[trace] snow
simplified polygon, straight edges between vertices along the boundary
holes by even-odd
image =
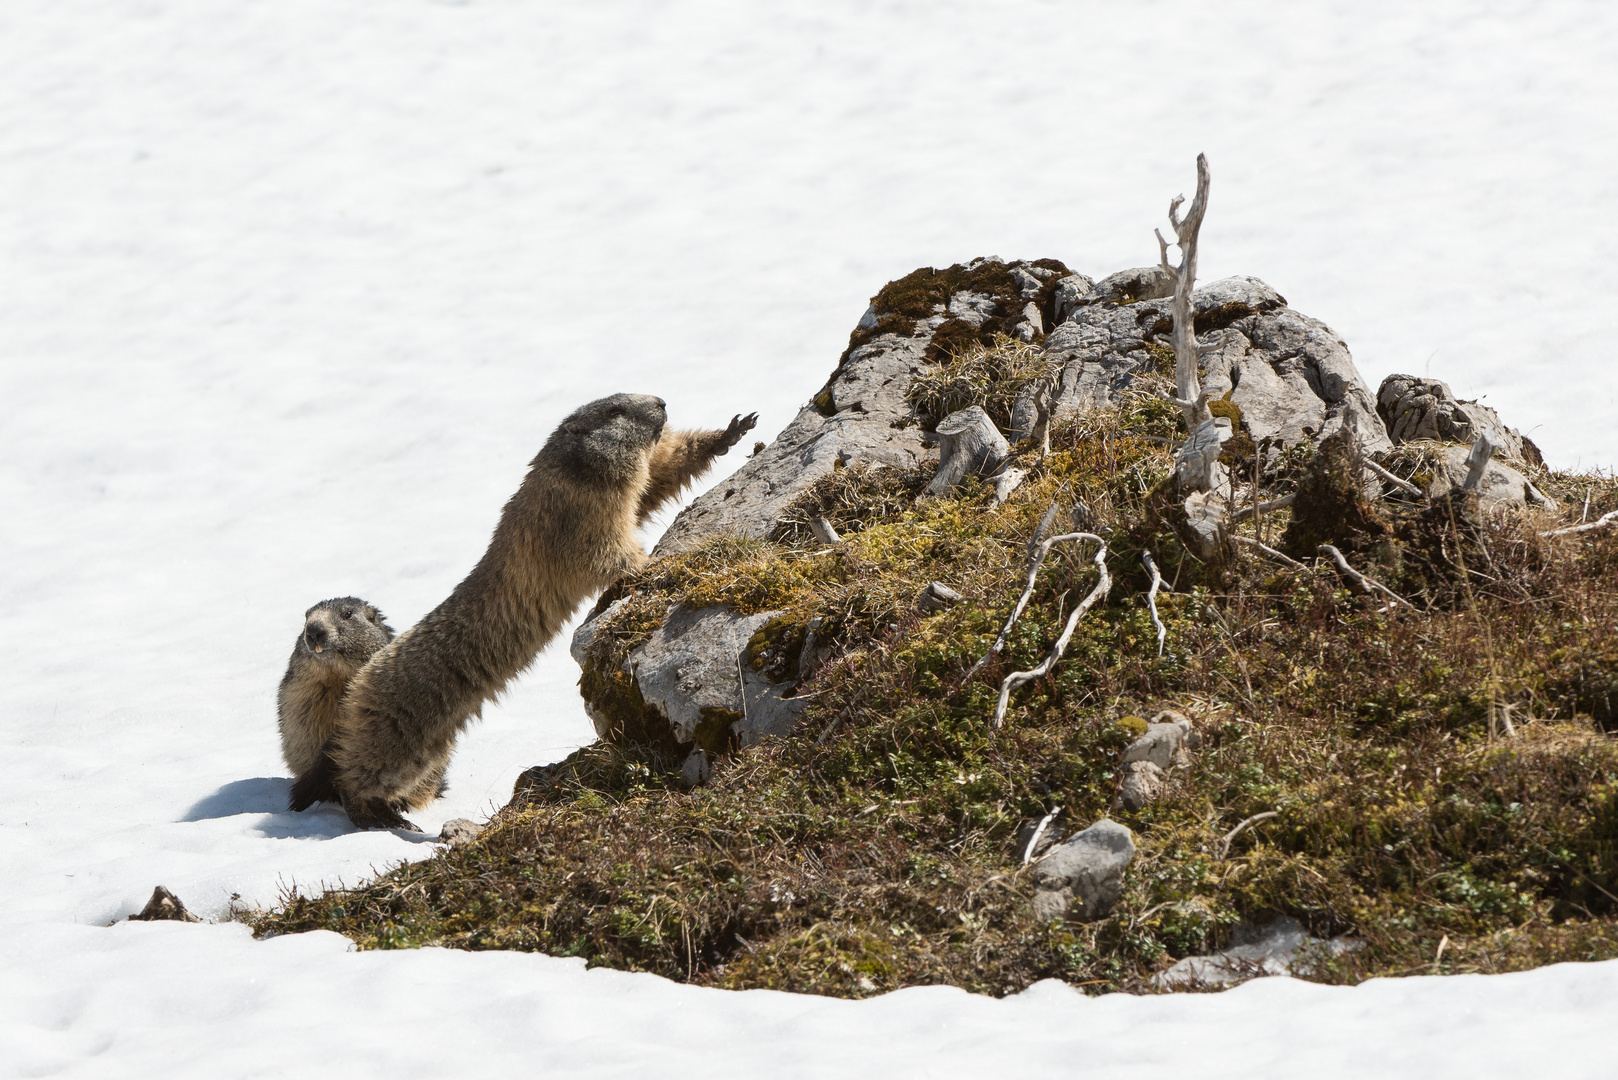
[[[338,811],[287,814],[273,691],[307,605],[349,592],[377,602],[402,628],[439,601],[480,554],[500,507],[554,423],[577,403],[621,388],[664,395],[675,423],[714,424],[756,408],[767,438],[821,382],[872,292],[897,274],[984,254],[1058,258],[1092,275],[1152,261],[1167,197],[1191,188],[1199,149],[1215,169],[1201,275],[1258,274],[1346,338],[1370,383],[1393,371],[1429,373],[1493,404],[1562,467],[1618,462],[1618,371],[1599,329],[1618,315],[1618,287],[1598,255],[1618,186],[1618,9],[1596,3],[1366,4],[741,3],[600,1],[587,4],[11,0],[0,8],[0,508],[0,955],[0,1075],[275,1076],[329,1064],[355,1076],[456,1075],[524,1067],[558,1075],[951,1075],[1057,1071],[1101,1076],[1604,1075],[1618,964],[1566,965],[1513,976],[1377,981],[1347,990],[1272,978],[1217,995],[1089,998],[1049,983],[1002,1002],[929,987],[858,1003],[701,990],[542,956],[425,951],[356,954],[330,933],[254,943],[240,925],[105,925],[138,909],[159,882],[209,918],[231,902],[272,903],[283,885],[351,881],[432,846],[391,833],[352,833]],[[418,823],[487,815],[522,770],[590,739],[566,649],[556,647],[461,741],[448,796]]]

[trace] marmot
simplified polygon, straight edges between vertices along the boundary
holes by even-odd
[[[377,607],[353,596],[327,599],[309,608],[278,692],[279,727],[284,758],[295,779],[302,779],[319,761],[322,747],[337,731],[341,700],[351,679],[372,656],[396,636]]]
[[[351,680],[334,735],[314,768],[293,786],[292,809],[301,810],[333,789],[356,826],[416,829],[401,813],[431,802],[460,730],[529,665],[584,600],[647,562],[635,532],[658,507],[673,497],[755,426],[757,415],[736,416],[724,430],[664,432],[666,402],[653,396],[618,394],[586,404],[564,420],[531,463],[526,479],[504,508],[484,557],[443,603],[377,653]]]

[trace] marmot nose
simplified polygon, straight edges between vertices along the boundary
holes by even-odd
[[[310,624],[305,628],[304,638],[307,645],[312,649],[324,646],[328,639],[328,633],[325,628],[317,624]]]
[[[666,401],[660,397],[654,397],[654,400],[660,408],[666,408]]]

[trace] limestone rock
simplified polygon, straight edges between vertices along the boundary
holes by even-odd
[[[1148,760],[1136,760],[1125,763],[1120,770],[1120,784],[1114,806],[1130,812],[1138,811],[1157,799],[1167,787],[1167,779],[1164,768]]]
[[[935,580],[923,589],[917,601],[917,608],[925,614],[935,614],[954,606],[962,601],[963,597],[959,592]]]
[[[1025,321],[1030,282],[1046,282],[1056,272],[1024,261],[1008,263],[992,256],[965,264],[966,272],[1004,272],[1005,292],[1017,296],[1014,302],[971,288],[956,291],[928,312],[912,308],[903,313],[880,310],[875,299],[862,316],[849,349],[826,385],[769,446],[753,456],[725,481],[698,498],[678,516],[656,546],[654,557],[684,551],[712,536],[725,533],[764,538],[777,526],[784,506],[838,463],[909,468],[921,467],[932,456],[920,424],[923,418],[905,398],[912,376],[927,363],[936,332],[950,319],[974,328],[1001,326],[1013,334]],[[1069,275],[1063,282],[1090,281],[1080,275]]]
[[[1033,904],[1036,918],[1043,921],[1072,913],[1085,922],[1104,917],[1122,895],[1124,871],[1132,861],[1135,849],[1129,828],[1108,819],[1103,819],[1070,838],[1037,865],[1032,874],[1037,889]]]
[[[784,688],[753,671],[743,655],[754,633],[781,613],[769,612],[743,616],[726,607],[688,608],[676,605],[646,643],[630,652],[623,666],[635,679],[645,703],[666,717],[676,743],[685,745],[710,736],[709,725],[739,736],[744,747],[765,736],[790,732],[803,703],[783,696]],[[603,720],[591,715],[603,737]]]
[[[1186,957],[1152,978],[1154,986],[1165,989],[1193,986],[1226,985],[1265,975],[1307,975],[1317,969],[1323,959],[1359,948],[1360,942],[1341,938],[1328,940],[1312,937],[1295,919],[1280,917],[1262,926],[1244,922],[1235,928],[1232,947],[1210,955]]]
[[[1496,455],[1523,464],[1542,466],[1543,460],[1537,447],[1516,430],[1506,426],[1493,408],[1474,402],[1460,402],[1445,382],[1406,375],[1390,375],[1382,382],[1377,395],[1377,410],[1394,444],[1426,439],[1470,445],[1479,437],[1487,437],[1496,449]]]
[[[1054,291],[1055,321],[1059,324],[1066,321],[1077,307],[1088,302],[1096,283],[1090,278],[1082,274],[1071,274],[1058,282]]]
[[[147,903],[140,912],[129,916],[130,921],[178,921],[192,923],[198,923],[203,921],[187,910],[181,901],[169,890],[162,886],[157,886]]]
[[[1167,722],[1149,724],[1146,731],[1126,748],[1121,759],[1122,764],[1137,762],[1149,762],[1165,770],[1176,764],[1183,764],[1184,747],[1191,732],[1191,722],[1181,714],[1165,712],[1159,716],[1169,716],[1175,718]]]
[[[1346,425],[1355,428],[1368,452],[1390,447],[1374,399],[1357,370],[1345,344],[1325,324],[1291,310],[1281,296],[1256,277],[1235,277],[1215,281],[1195,291],[1193,301],[1199,341],[1218,345],[1203,360],[1202,384],[1212,398],[1230,396],[1255,440],[1271,438],[1288,445],[1321,438]],[[1094,302],[1077,306],[1043,343],[1061,380],[1055,412],[1059,418],[1111,402],[1131,387],[1139,373],[1159,370],[1174,326],[1168,300],[1156,299],[1131,302]]]
[[[484,831],[485,826],[477,824],[468,819],[458,818],[444,822],[438,840],[452,848],[460,847],[472,842]]]
[[[706,784],[711,777],[711,768],[707,753],[699,746],[687,756],[681,766],[682,781],[687,788],[693,788]]]
[[[1497,460],[1492,460],[1485,466],[1478,490],[1480,506],[1510,506],[1541,505],[1549,500],[1518,470]],[[1429,499],[1441,498],[1453,490],[1462,488],[1469,474],[1468,456],[1470,449],[1463,446],[1443,446],[1436,449],[1433,474],[1425,492]]]

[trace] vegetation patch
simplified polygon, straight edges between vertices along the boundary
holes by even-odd
[[[477,841],[347,890],[288,894],[276,910],[246,915],[260,935],[333,928],[367,948],[433,946],[538,950],[705,985],[859,996],[927,982],[1001,995],[1054,976],[1094,992],[1143,989],[1173,960],[1226,946],[1237,923],[1291,915],[1319,936],[1349,935],[1362,943],[1310,976],[1331,983],[1410,973],[1488,972],[1618,956],[1618,742],[1611,733],[1618,648],[1618,528],[1545,538],[1555,523],[1618,508],[1618,483],[1611,476],[1533,473],[1564,512],[1482,510],[1472,500],[1365,499],[1333,445],[1237,459],[1237,484],[1299,497],[1293,508],[1247,516],[1239,534],[1293,551],[1305,566],[1293,569],[1242,546],[1221,566],[1200,561],[1176,539],[1169,491],[1177,409],[1145,393],[1053,429],[1051,453],[1017,457],[1031,475],[1005,507],[974,482],[954,498],[916,501],[926,477],[885,469],[840,469],[810,487],[770,541],[720,540],[655,564],[609,591],[586,671],[586,696],[633,718],[637,695],[617,667],[674,603],[779,612],[747,645],[747,664],[798,683],[806,705],[799,733],[735,753],[716,741],[712,782],[686,791],[674,748],[613,737],[526,776],[512,802]],[[1133,829],[1138,849],[1118,905],[1099,921],[1036,920],[1023,848],[1033,825],[1050,814],[1063,836],[1108,815]],[[1113,592],[1084,618],[1051,675],[1015,691],[1004,726],[990,724],[1001,679],[1037,664],[1096,577],[1091,548],[1054,547],[1004,651],[973,673],[1024,585],[1029,542],[1052,503],[1107,540]],[[1165,794],[1136,813],[1114,808],[1121,753],[1163,707],[1189,715],[1200,740],[1189,764],[1169,769]],[[959,356],[939,371],[933,394],[967,392],[987,408],[1014,394],[1015,366],[976,376]],[[1365,594],[1309,546],[1335,542],[1359,568],[1411,603]],[[1168,635],[1159,654],[1141,552],[1150,550],[1166,581],[1156,603]],[[924,616],[915,598],[933,580],[964,595],[950,610]],[[883,299],[896,310],[937,302],[927,276]],[[830,659],[794,672],[812,619]],[[815,544],[806,522],[826,516],[844,537],[832,548]],[[1387,459],[1404,476],[1420,461]]]

